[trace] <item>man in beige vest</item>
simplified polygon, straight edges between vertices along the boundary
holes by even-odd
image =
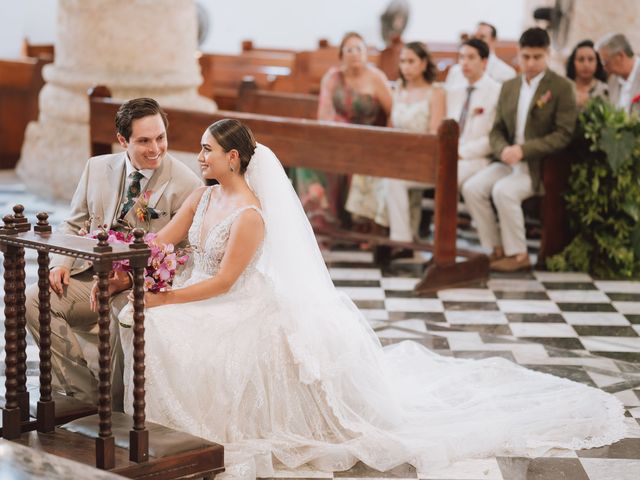
[[[71,202],[71,216],[58,226],[57,232],[76,235],[84,231],[93,231],[105,224],[118,231],[138,226],[154,233],[166,225],[192,191],[202,185],[202,180],[184,164],[167,154],[167,117],[154,99],[139,98],[123,103],[116,115],[117,139],[126,152],[92,157],[87,163]],[[89,262],[54,254],[50,263],[51,313],[53,383],[58,389],[83,401],[95,403],[97,398],[98,349],[97,314],[90,308],[90,294],[93,283],[94,272]],[[122,410],[122,352],[116,318],[119,311],[126,303],[131,281],[127,275],[118,275],[110,280],[112,313],[111,332],[113,409]],[[27,325],[34,338],[39,342],[38,295],[37,284],[27,289]],[[140,204],[141,197],[146,191],[149,196],[144,222],[137,219],[136,210],[145,206]]]

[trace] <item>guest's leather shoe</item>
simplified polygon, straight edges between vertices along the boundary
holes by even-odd
[[[490,264],[492,264],[497,261],[502,259],[505,258],[503,254],[502,255],[498,255],[495,251],[488,256]]]
[[[490,268],[492,271],[503,272],[513,272],[527,270],[531,270],[532,266],[528,256],[518,260],[517,255],[505,257],[490,263]]]

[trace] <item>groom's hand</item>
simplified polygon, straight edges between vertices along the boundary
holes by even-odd
[[[125,290],[131,288],[132,284],[131,278],[127,273],[119,271],[112,271],[109,280],[109,286],[108,291],[110,296]],[[90,296],[90,307],[92,311],[97,312],[98,310],[98,302],[97,298],[98,292],[97,276],[94,276],[94,282],[91,289]]]
[[[70,278],[70,271],[68,268],[61,266],[55,267],[50,271],[49,276],[50,285],[52,290],[59,295],[62,295],[64,286],[68,286]]]

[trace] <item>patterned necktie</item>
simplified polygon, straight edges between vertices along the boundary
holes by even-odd
[[[470,104],[471,94],[475,90],[476,86],[468,86],[466,90],[467,90],[467,94],[466,99],[461,112],[459,120],[459,135],[462,136],[468,115],[468,112]]]
[[[136,199],[141,193],[141,180],[144,176],[138,171],[134,171],[129,175],[130,183],[126,193],[126,198],[122,208],[120,219],[123,219],[134,204]]]

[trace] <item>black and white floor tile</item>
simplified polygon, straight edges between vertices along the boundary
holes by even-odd
[[[493,275],[487,284],[441,291],[425,297],[414,297],[412,290],[420,275],[420,259],[396,262],[384,270],[374,264],[370,253],[352,250],[324,251],[326,261],[335,285],[353,299],[385,345],[408,339],[412,339],[443,355],[467,358],[504,357],[528,368],[546,372],[600,388],[617,396],[625,404],[629,433],[628,438],[608,447],[584,451],[553,452],[548,456],[537,458],[504,457],[485,459],[470,459],[439,470],[419,472],[407,464],[382,474],[359,463],[347,472],[328,473],[305,470],[277,472],[276,478],[317,478],[368,479],[379,478],[449,480],[522,480],[526,479],[609,480],[637,480],[640,476],[640,282],[598,281],[583,273],[559,273],[539,272]],[[26,192],[11,173],[0,174],[0,212],[9,213],[14,203],[21,203],[27,207],[26,213],[33,221],[36,211],[48,210],[52,224],[59,222],[69,212],[66,203],[53,204]],[[29,338],[28,351],[28,373],[30,382],[37,383],[37,348]],[[27,282],[35,282],[37,267],[34,256],[28,256]],[[478,248],[472,237],[466,232],[460,246]],[[0,338],[0,360],[4,359],[3,342]]]

